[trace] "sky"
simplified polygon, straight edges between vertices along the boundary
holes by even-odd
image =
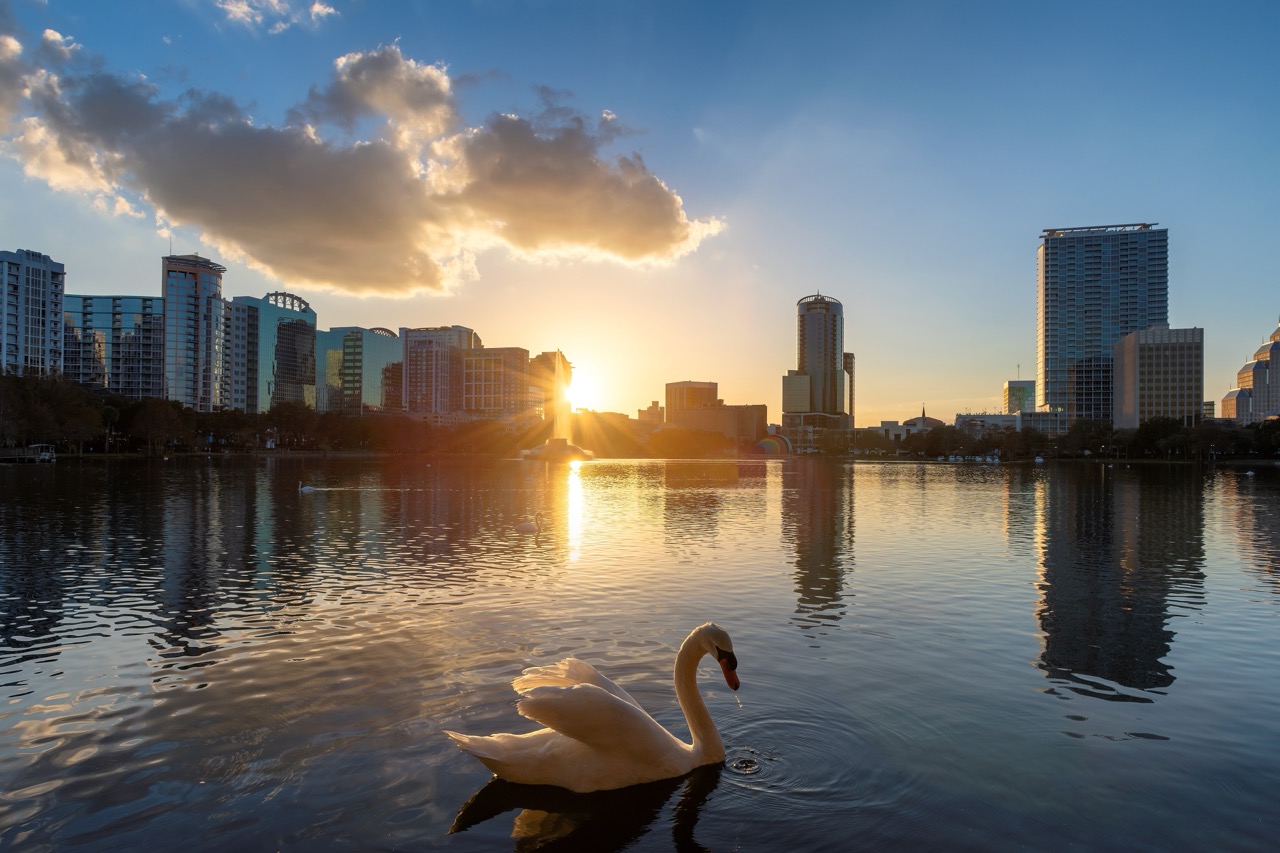
[[[563,351],[574,366],[574,405],[635,416],[675,380],[715,381],[726,404],[766,403],[772,423],[781,421],[781,377],[796,367],[795,302],[818,292],[844,303],[845,349],[857,355],[856,424],[999,410],[1006,380],[1035,378],[1036,248],[1043,228],[1151,222],[1170,229],[1170,325],[1205,329],[1205,398],[1219,400],[1280,318],[1274,247],[1280,228],[1280,2],[868,2],[830,3],[511,0],[382,3],[371,0],[175,0],[169,3],[84,0],[0,0],[0,249],[37,249],[67,266],[67,293],[161,295],[160,257],[195,252],[225,264],[224,297],[291,291],[312,304],[320,326],[470,326],[487,345]]]

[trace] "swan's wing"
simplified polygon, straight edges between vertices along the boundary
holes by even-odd
[[[644,710],[595,684],[578,683],[571,686],[546,685],[533,687],[523,692],[516,709],[522,715],[562,734],[598,749],[643,754],[670,747],[674,738]]]
[[[553,665],[528,668],[511,683],[515,690],[522,694],[536,687],[545,686],[570,687],[579,684],[589,684],[597,686],[638,709],[643,710],[639,704],[629,693],[602,674],[594,666],[575,658],[566,658]]]

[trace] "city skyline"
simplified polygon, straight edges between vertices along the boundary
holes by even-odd
[[[156,258],[198,252],[226,266],[225,298],[290,291],[311,303],[323,328],[462,325],[482,331],[487,345],[564,351],[581,383],[598,389],[575,404],[633,416],[676,380],[715,381],[728,404],[765,403],[773,423],[781,420],[780,376],[795,364],[793,305],[807,293],[826,293],[845,304],[845,350],[858,356],[858,426],[915,416],[923,402],[936,415],[1000,410],[1004,382],[1035,375],[1035,251],[1043,228],[1152,221],[1169,230],[1169,324],[1205,329],[1205,399],[1219,401],[1233,385],[1243,342],[1261,343],[1279,309],[1267,256],[1278,172],[1267,151],[1277,123],[1268,92],[1279,63],[1265,48],[1280,25],[1280,10],[1248,3],[1209,13],[1191,5],[1073,6],[1069,14],[997,4],[957,10],[940,3],[781,13],[766,4],[595,8],[579,4],[407,6],[392,11],[342,4],[193,3],[161,9],[51,1],[0,3],[0,69],[8,94],[0,99],[0,186],[13,203],[0,210],[4,248],[39,250],[65,265],[68,293],[156,296]],[[368,220],[403,215],[402,206],[360,207],[359,165],[314,197],[316,221],[273,223],[264,197],[238,211],[218,195],[255,177],[230,147],[201,148],[197,119],[237,123],[249,141],[289,139],[286,128],[313,127],[335,162],[352,164],[378,140],[454,142],[443,123],[491,146],[468,151],[472,193],[417,260],[439,272],[413,297],[372,296],[387,275],[372,256],[399,246]],[[477,183],[484,156],[565,153],[575,185],[617,220],[547,222],[536,187]],[[139,134],[141,115],[75,112],[108,85],[157,122]],[[62,85],[15,99],[16,83],[37,69],[57,72]],[[475,221],[501,212],[522,228],[485,232]],[[520,223],[515,201],[531,203],[534,214]],[[182,225],[157,222],[157,204]],[[338,280],[309,286],[299,275]],[[203,196],[176,191],[195,182]],[[369,280],[351,278],[368,263]]]

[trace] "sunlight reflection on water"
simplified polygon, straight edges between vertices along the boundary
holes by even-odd
[[[1259,848],[1278,831],[1269,801],[1280,774],[1267,757],[1280,742],[1274,711],[1280,628],[1280,477],[1172,469],[1033,468],[830,463],[818,460],[542,463],[283,458],[76,463],[0,470],[0,733],[0,846],[224,849],[229,846],[494,849],[574,838],[597,849],[663,850],[696,841],[713,849],[941,847],[1067,849],[1084,845]],[[670,685],[671,660],[687,629],[711,617],[733,633],[743,690],[733,695],[708,665],[699,683],[730,751],[723,771],[637,793],[623,827],[603,819],[623,801],[484,787],[489,774],[441,737],[444,727],[477,733],[532,728],[515,713],[510,682],[524,667],[575,655],[596,664],[677,734],[686,729]],[[538,535],[514,535],[513,525],[543,512]]]

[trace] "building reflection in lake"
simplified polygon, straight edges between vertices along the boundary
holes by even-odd
[[[1280,481],[1273,476],[1261,476],[1251,475],[1245,471],[1228,469],[1220,472],[1216,479],[1216,488],[1230,515],[1233,527],[1238,533],[1235,542],[1244,568],[1253,570],[1262,582],[1275,593],[1280,594]]]
[[[1174,636],[1171,620],[1204,605],[1204,481],[1191,469],[1150,468],[1118,469],[1089,465],[1076,468],[1061,466],[1045,481],[1038,528],[1041,544],[1040,608],[1037,614],[1044,638],[1039,665],[1056,685],[1075,693],[1113,701],[1148,702],[1176,680],[1167,661]]]
[[[835,626],[846,613],[846,598],[853,595],[846,590],[845,574],[854,568],[855,504],[853,467],[822,460],[789,459],[783,471],[783,497],[781,511],[784,544],[795,550],[794,573],[797,604],[792,620],[809,637],[815,639]]]

